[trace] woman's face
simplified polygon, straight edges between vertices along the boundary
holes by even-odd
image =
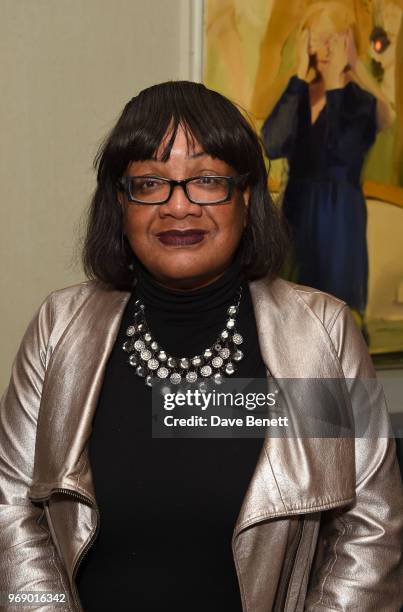
[[[315,56],[317,66],[319,67],[324,64],[328,64],[331,60],[340,39],[347,34],[344,32],[337,32],[333,23],[329,16],[325,13],[323,13],[313,22],[310,29],[309,46],[309,53]]]
[[[241,193],[235,188],[231,200],[222,204],[202,205],[191,203],[180,186],[176,186],[168,202],[160,205],[143,205],[128,201],[127,196],[122,193],[118,196],[123,207],[124,221],[124,232],[136,256],[156,279],[162,284],[171,288],[188,289],[199,287],[208,284],[221,275],[229,265],[239,243],[245,226],[249,194],[248,189]],[[179,127],[167,162],[160,161],[160,154],[163,150],[167,134],[161,143],[156,160],[137,161],[130,164],[125,174],[129,176],[140,176],[149,175],[178,180],[200,175],[217,175],[236,176],[234,170],[224,161],[208,156],[195,140],[194,149],[189,150],[183,128]],[[189,243],[178,241],[174,243],[166,233],[172,230],[195,230],[203,232],[197,234],[197,242]]]

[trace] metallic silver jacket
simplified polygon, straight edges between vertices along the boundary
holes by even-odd
[[[105,369],[129,295],[92,281],[51,293],[30,323],[15,360],[11,380],[0,407],[0,592],[36,591],[68,594],[66,605],[45,605],[28,608],[42,612],[82,610],[74,582],[79,564],[98,533],[99,518],[88,459],[87,444]],[[233,531],[233,552],[244,612],[345,610],[397,612],[403,602],[403,494],[393,438],[270,438],[265,442]],[[324,293],[279,280],[262,279],[250,283],[262,356],[271,375],[276,378],[370,378],[375,376],[366,347],[344,303]],[[388,419],[382,397],[377,406],[380,429]],[[125,504],[126,493],[123,489],[116,504]],[[353,384],[346,395],[357,393]],[[2,610],[18,609],[5,604]],[[130,602],[127,609],[135,609],[135,602]]]

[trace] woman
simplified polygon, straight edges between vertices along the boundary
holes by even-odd
[[[393,112],[387,99],[371,79],[357,55],[354,16],[346,5],[339,2],[316,2],[309,7],[300,25],[296,71],[261,129],[268,158],[287,158],[289,165],[289,178],[283,201],[283,209],[293,236],[294,255],[289,274],[297,281],[331,293],[347,302],[356,314],[359,321],[363,321],[367,297],[368,265],[366,238],[366,206],[360,183],[360,176],[365,155],[374,142],[378,130],[390,126],[393,120]]]
[[[246,379],[287,378],[371,378],[375,375],[368,354],[345,303],[328,295],[275,278],[282,261],[284,240],[267,191],[267,175],[257,136],[237,109],[224,97],[198,83],[170,82],[147,88],[129,102],[98,155],[98,182],[91,208],[84,252],[85,269],[92,280],[50,294],[29,326],[17,356],[10,384],[1,404],[0,590],[67,593],[63,610],[192,609],[262,611],[327,609],[396,610],[401,600],[403,498],[393,439],[352,439],[268,437],[264,440],[228,439],[151,439],[151,387],[158,377],[175,386],[178,376],[215,385],[234,374]],[[376,426],[383,427],[387,418],[382,401],[378,399]],[[350,401],[356,400],[357,384],[350,387]]]

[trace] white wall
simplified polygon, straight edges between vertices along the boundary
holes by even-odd
[[[192,54],[190,29],[191,9],[199,3],[189,0],[0,0],[0,203],[0,339],[0,393],[8,382],[11,364],[26,325],[43,298],[52,290],[77,282],[83,278],[80,266],[74,263],[80,221],[94,186],[93,157],[103,137],[113,125],[126,102],[141,89],[154,83],[176,78],[190,78],[197,68]]]

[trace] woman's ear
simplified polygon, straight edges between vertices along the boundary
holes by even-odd
[[[117,191],[117,199],[119,204],[122,211],[123,213],[124,211],[124,195],[122,191]]]
[[[242,195],[244,204],[244,228],[245,228],[248,222],[249,205],[250,197],[250,188],[249,186],[243,191]]]
[[[122,224],[122,234],[126,236],[126,205],[125,200],[124,193],[118,190],[117,195],[117,203],[119,207],[121,212]]]

